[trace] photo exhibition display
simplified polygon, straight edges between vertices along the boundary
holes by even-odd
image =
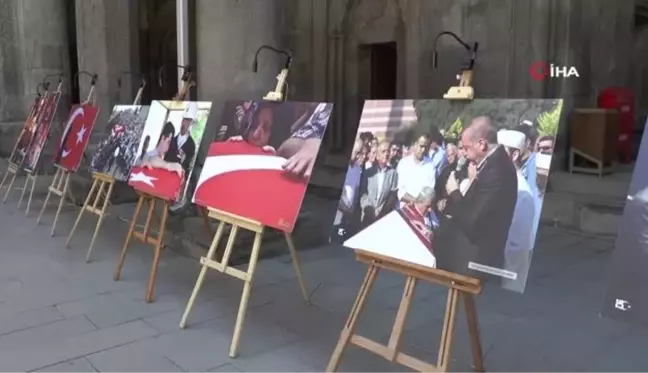
[[[648,170],[644,167],[648,166],[648,133],[644,130],[629,190],[615,243],[615,248],[608,276],[601,314],[616,319],[644,325],[648,325],[648,295],[644,290],[648,280]]]
[[[524,291],[532,256],[555,138],[561,118],[563,101],[555,99],[539,100],[478,99],[468,102],[441,100],[366,101],[350,159],[341,197],[336,214],[331,240],[347,246],[419,265],[477,277],[492,276],[501,279],[503,288],[518,292]]]
[[[14,148],[10,157],[10,162],[17,166],[21,166],[26,156],[31,139],[35,130],[39,112],[45,100],[41,96],[35,100],[33,105],[17,140]]]
[[[54,155],[54,164],[67,171],[76,172],[80,164],[82,159],[96,120],[99,112],[99,108],[89,103],[85,103],[80,105],[74,105],[72,108],[62,135],[57,146],[57,150]]]
[[[159,198],[169,201],[184,201],[186,197],[187,181],[191,177],[200,144],[211,108],[211,102],[153,101],[150,107],[132,163],[129,184],[135,189]]]
[[[95,153],[91,163],[91,171],[105,174],[113,176],[117,181],[128,181],[128,177],[132,166],[140,155],[138,149],[149,110],[149,106],[133,105],[118,105],[114,107],[104,131],[107,135],[101,141]]]
[[[210,145],[205,163],[198,182],[193,201],[198,205],[215,209],[246,218],[286,232],[293,230],[334,104],[322,103],[251,101],[227,101],[224,108],[218,140]]]
[[[59,92],[47,93],[47,96],[41,102],[35,122],[35,126],[31,135],[26,134],[29,138],[29,144],[24,152],[24,168],[27,172],[34,173],[37,169],[39,160],[46,146],[50,133],[50,128],[56,113],[61,93]]]

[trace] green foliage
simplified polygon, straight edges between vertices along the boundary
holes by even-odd
[[[444,137],[449,138],[454,138],[456,139],[460,137],[463,131],[463,125],[462,121],[460,117],[457,117],[457,118],[453,124],[446,130]]]
[[[394,133],[394,137],[399,140],[405,142],[436,129],[444,132],[446,137],[453,137],[458,138],[463,130],[476,116],[489,116],[497,129],[512,129],[516,127],[524,120],[529,120],[541,127],[540,132],[544,131],[550,134],[554,134],[559,124],[560,115],[562,108],[562,101],[551,99],[478,99],[470,101],[433,100],[414,100],[415,109],[418,120],[414,126],[404,126]],[[545,124],[539,124],[540,119]]]
[[[552,136],[556,136],[559,127],[563,105],[563,101],[559,101],[558,103],[552,111],[546,112],[541,113],[538,117],[538,131],[540,136],[544,136],[547,135]]]
[[[191,136],[195,143],[199,143],[202,138],[203,134],[204,133],[209,112],[204,110],[198,112],[198,118],[194,124],[191,128]]]

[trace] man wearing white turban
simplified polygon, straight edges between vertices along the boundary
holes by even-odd
[[[532,251],[534,244],[536,225],[536,196],[521,171],[522,163],[522,157],[526,144],[526,137],[524,133],[512,130],[500,130],[497,135],[498,143],[505,149],[516,169],[518,192],[513,217],[506,244],[504,255],[505,270],[516,278],[503,278],[503,287],[509,290],[520,292],[524,290],[525,285],[530,265]]]

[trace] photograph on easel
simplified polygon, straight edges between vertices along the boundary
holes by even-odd
[[[513,100],[497,99],[480,99],[470,101],[420,100],[366,101],[351,156],[330,240],[351,248],[363,250],[424,266],[477,277],[494,276],[501,279],[503,288],[523,293],[530,265],[555,139],[562,113],[562,100],[552,99]]]
[[[35,172],[39,161],[50,134],[50,128],[57,110],[58,105],[61,94],[60,92],[51,92],[44,98],[37,116],[33,133],[29,140],[29,144],[25,152],[24,159],[25,163],[24,168],[26,171],[31,173]]]
[[[10,158],[10,162],[16,165],[21,165],[26,156],[28,147],[31,139],[36,127],[36,123],[39,111],[45,100],[39,96],[35,101],[20,133]]]
[[[139,154],[137,153],[139,144],[142,137],[143,130],[149,110],[149,106],[135,105],[116,105],[113,110],[107,124],[105,133],[107,133],[106,137],[100,142],[91,162],[91,171],[113,176],[117,181],[127,181],[131,168]]]
[[[648,171],[644,168],[648,163],[648,132],[644,130],[622,217],[620,222],[615,244],[615,248],[608,273],[608,277],[601,312],[603,316],[619,320],[642,325],[648,325],[648,296],[645,291],[645,287],[648,282],[648,213]]]
[[[289,233],[293,230],[334,104],[323,103],[255,101],[227,101],[224,109],[217,141],[210,145],[205,163],[199,179],[194,197],[194,203],[256,221],[264,225]]]
[[[183,203],[186,199],[187,182],[191,177],[200,145],[211,108],[212,102],[159,101],[152,101],[135,154],[129,178],[129,185],[138,190],[164,200]]]
[[[57,149],[54,154],[54,164],[67,171],[76,172],[84,155],[89,139],[99,112],[99,108],[88,103],[77,105],[73,105],[69,115],[62,135],[57,144]]]

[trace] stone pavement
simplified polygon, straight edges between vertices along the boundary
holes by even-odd
[[[108,218],[88,265],[84,260],[95,218],[84,219],[69,251],[64,248],[65,238],[77,213],[77,208],[65,208],[58,226],[59,237],[48,236],[54,208],[50,208],[39,228],[34,220],[42,202],[37,199],[31,218],[15,208],[18,194],[14,193],[5,206],[0,204],[0,371],[323,371],[366,270],[355,261],[351,252],[340,247],[326,246],[301,252],[302,268],[311,293],[312,307],[301,301],[291,264],[285,256],[260,261],[237,360],[227,356],[242,284],[237,280],[210,272],[185,331],[177,326],[198,272],[198,262],[168,250],[161,259],[155,303],[149,305],[143,300],[152,253],[150,249],[136,244],[129,253],[120,283],[112,280],[115,263],[128,226],[121,219]],[[601,293],[613,243],[612,239],[593,238],[545,226],[541,229],[526,294],[518,295],[487,286],[477,302],[487,371],[617,371],[646,370],[648,366],[648,331],[598,317]],[[406,352],[434,362],[441,327],[446,292],[432,284],[420,283],[403,341]],[[382,272],[360,322],[359,333],[386,341],[402,291],[404,277]],[[340,371],[401,371],[405,370],[352,346],[343,357]],[[463,312],[459,313],[451,368],[455,371],[468,371],[471,358]]]

